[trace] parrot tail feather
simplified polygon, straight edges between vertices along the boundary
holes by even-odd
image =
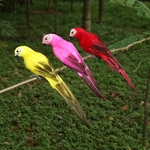
[[[82,75],[81,77],[90,88],[98,97],[103,99],[105,102],[106,99],[105,98],[100,92],[98,88],[98,87],[97,83],[96,86],[94,83],[95,81],[94,79],[94,82],[93,82],[90,77],[86,75]]]
[[[134,85],[127,74],[124,70],[121,70],[120,73],[126,80],[127,82],[135,92],[137,95],[138,93]]]
[[[105,57],[103,56],[102,58],[110,67],[111,68],[117,73],[121,74],[125,79],[127,82],[132,88],[135,92],[137,94],[138,93],[134,85],[129,77],[119,62],[109,53],[109,57]]]
[[[83,110],[82,109],[78,101],[67,86],[64,81],[61,81],[61,83],[57,84],[54,89],[63,97],[68,105],[74,110],[81,120],[86,127],[89,128],[89,125]]]

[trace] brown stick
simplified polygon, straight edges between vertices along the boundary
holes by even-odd
[[[140,44],[145,41],[150,40],[150,36],[149,38],[145,38],[143,39],[130,44],[125,47],[114,49],[109,51],[113,52],[116,52],[122,50],[127,50],[137,44]]]
[[[145,147],[146,147],[146,142],[147,132],[148,118],[148,96],[150,81],[150,69],[149,67],[148,77],[146,89],[144,103],[144,109],[145,109],[144,113],[144,117],[143,130],[143,135],[142,146]]]
[[[4,93],[5,92],[20,86],[33,81],[37,80],[37,78],[31,78],[33,79],[29,79],[20,83],[14,85],[10,87],[6,88],[2,90],[0,90],[0,94]],[[115,49],[109,51],[113,52],[124,50],[127,50],[133,46],[137,44],[141,43],[145,41],[150,40],[150,36],[149,38],[145,38],[141,40],[135,42],[126,46],[126,47]],[[62,67],[55,70],[57,72],[61,71],[67,68],[67,66],[62,66]],[[93,56],[89,55],[82,58],[85,60],[89,58],[93,58],[91,57]]]
[[[35,78],[29,79],[20,83],[14,85],[10,87],[4,89],[0,91],[0,95],[1,94],[5,92],[20,86],[33,81],[38,79],[36,78],[36,76]]]

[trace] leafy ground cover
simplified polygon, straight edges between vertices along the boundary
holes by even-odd
[[[58,73],[65,81],[81,104],[87,116],[90,126],[89,130],[86,129],[74,113],[64,101],[49,85],[45,80],[37,81],[24,85],[0,95],[0,149],[5,150],[25,150],[29,149],[42,150],[101,150],[142,150],[142,134],[144,109],[141,103],[144,99],[148,72],[150,65],[150,43],[149,41],[136,45],[127,51],[120,51],[113,54],[123,66],[135,85],[138,91],[138,95],[135,94],[123,78],[114,72],[100,59],[96,58],[92,58],[85,60],[98,82],[102,93],[108,99],[105,102],[97,98],[93,93],[79,77],[76,73],[68,68]],[[9,39],[5,36],[1,37],[0,46],[1,53],[0,56],[0,90],[23,81],[29,79],[31,74],[25,67],[21,58],[19,59],[14,58],[14,49],[20,45],[26,45],[46,55],[56,69],[63,65],[54,57],[50,46],[45,47],[41,44],[42,34],[47,33],[54,32],[54,10],[46,12],[46,1],[31,5],[31,29],[26,28],[25,8],[18,8],[18,13],[0,13],[1,19],[6,20],[10,23],[6,25],[15,27],[15,32],[8,28]],[[149,30],[149,20],[145,18],[136,17],[136,11],[117,5],[105,1],[105,6],[104,21],[101,23],[97,23],[98,13],[98,6],[97,1],[92,1],[92,31],[96,33],[111,49],[116,48],[120,44],[114,44],[121,40],[130,37],[129,43],[144,37]],[[69,41],[68,35],[71,28],[81,25],[82,11],[82,2],[74,2],[74,11],[67,13],[71,5],[67,2],[59,2],[58,29],[58,34]],[[147,145],[146,149],[150,149],[150,125],[148,125],[147,140]],[[75,44],[82,56],[86,55],[79,46],[76,40],[71,41]],[[3,31],[7,27],[3,26]],[[133,36],[133,41],[131,40]]]

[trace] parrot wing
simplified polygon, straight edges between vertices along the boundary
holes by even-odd
[[[92,51],[92,55],[93,54],[103,59],[115,72],[120,74],[124,77],[127,82],[137,94],[137,91],[134,85],[125,71],[121,65],[113,56],[109,50],[105,45],[100,43],[101,42],[95,42],[92,46],[92,48],[90,48],[90,51]]]
[[[84,112],[81,107],[78,101],[74,96],[63,80],[61,79],[59,75],[56,74],[54,69],[50,63],[49,62],[45,55],[41,54],[43,53],[36,52],[30,48],[26,46],[21,46],[23,47],[17,47],[19,48],[15,49],[15,56],[19,56],[19,55],[23,57],[24,59],[24,63],[27,69],[28,69],[32,72],[38,75],[43,77],[49,82],[53,89],[54,89],[63,97],[66,102],[76,113],[82,121],[86,126],[87,127],[88,127],[88,123],[85,115]]]
[[[51,65],[50,66],[50,62],[49,64],[45,64],[44,62],[38,62],[37,66],[36,64],[35,67],[36,74],[40,75],[44,77],[56,77],[55,72]]]
[[[54,70],[50,64],[51,63],[47,64],[46,64],[42,62],[38,62],[38,63],[35,67],[35,73],[46,78],[52,87],[54,89],[61,95],[69,106],[74,110],[81,120],[85,125],[88,129],[89,126],[85,115],[84,112],[81,107],[79,102],[78,101],[72,93],[65,83],[61,78],[60,76],[56,74]]]
[[[65,58],[63,63],[69,67],[70,68],[82,74],[86,74],[85,70],[85,66],[86,67],[84,63],[79,62],[79,61],[74,55],[70,53],[66,59]]]
[[[78,59],[73,55],[71,54],[64,60],[66,60],[70,63],[65,63],[70,65],[67,65],[67,66],[77,71],[79,76],[80,76],[91,89],[96,95],[104,100],[106,100],[104,97],[99,91],[98,85],[92,73],[89,69],[88,66],[83,63],[79,63]]]
[[[70,63],[66,63],[67,66],[73,69],[78,72],[79,75],[81,76],[86,75],[84,76],[89,76],[89,77],[93,82],[98,89],[98,85],[97,82],[94,77],[92,73],[88,67],[84,62],[82,59],[83,63],[79,63],[78,59],[73,55],[71,54],[67,57],[68,58],[64,60],[66,60]]]

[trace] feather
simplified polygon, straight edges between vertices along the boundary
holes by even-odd
[[[75,47],[71,42],[65,40],[59,36],[55,34],[48,34],[44,36],[42,40],[42,43],[46,45],[51,45],[52,47],[53,52],[56,57],[64,64],[70,68],[77,72],[77,73],[84,81],[90,88],[98,97],[104,99],[102,100],[106,100],[102,94],[100,93],[97,82],[92,73],[88,67],[85,63],[83,59],[76,48]]]
[[[66,102],[76,113],[82,121],[86,127],[89,127],[86,117],[83,110],[82,109],[78,101],[70,90],[65,83],[58,74],[57,74],[47,58],[42,53],[36,52],[30,48],[26,46],[20,46],[15,49],[15,56],[19,56],[23,57],[25,65],[29,70],[35,74],[36,74],[43,77],[49,82],[53,89],[54,89],[63,97]]]
[[[100,58],[106,62],[109,66],[112,69],[117,73],[121,74],[134,91],[137,93],[137,91],[134,85],[129,77],[121,65],[114,57],[104,43],[99,39],[97,35],[90,32],[88,32],[81,28],[77,27],[72,29],[71,29],[70,33],[70,37],[75,38],[77,38],[80,46],[81,46],[82,49],[90,54],[94,55]]]

